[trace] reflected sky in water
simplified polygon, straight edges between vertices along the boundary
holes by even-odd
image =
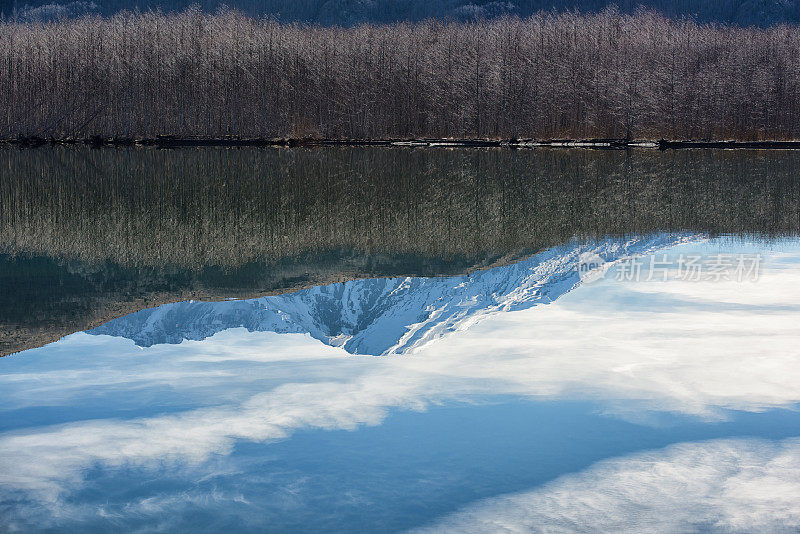
[[[790,531],[800,527],[800,349],[800,243],[793,239],[750,244],[738,240],[681,234],[561,246],[522,262],[465,277],[358,281],[265,300],[171,305],[121,318],[105,327],[0,360],[0,516],[10,529],[263,531],[554,530]],[[710,257],[719,253],[763,255],[758,281],[685,281],[670,270],[666,280],[619,280],[628,259],[656,257],[673,265],[686,254]],[[600,279],[581,284],[577,265],[592,251],[605,261]]]

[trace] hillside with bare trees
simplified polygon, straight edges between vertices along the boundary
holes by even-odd
[[[596,14],[538,14],[527,18],[503,17],[477,22],[425,22],[326,27],[283,23],[230,11],[212,15],[195,9],[175,14],[123,13],[109,18],[87,17],[43,23],[0,22],[0,137],[36,136],[57,138],[179,136],[218,137],[375,139],[380,138],[590,138],[796,140],[800,126],[800,28],[784,25],[762,28],[702,24],[643,11],[631,16],[610,9]]]

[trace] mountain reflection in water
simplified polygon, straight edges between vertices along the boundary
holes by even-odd
[[[697,236],[664,234],[648,238],[606,239],[598,243],[557,247],[512,264],[457,277],[368,279],[312,288],[289,294],[246,301],[206,302],[182,302],[140,311],[112,321],[95,329],[89,333],[126,337],[143,346],[165,343],[179,343],[185,339],[202,340],[226,329],[244,327],[251,331],[268,331],[282,333],[309,333],[313,338],[355,354],[385,355],[406,353],[455,330],[499,311],[518,311],[554,301],[578,285],[580,281],[578,266],[588,253],[611,265],[622,259],[649,254],[680,244],[699,240]]]
[[[81,333],[0,361],[0,515],[12,529],[102,532],[111,529],[189,531],[401,531],[422,526],[437,531],[492,531],[498,523],[512,530],[642,531],[654,525],[661,531],[768,532],[797,529],[800,488],[800,353],[796,350],[800,309],[800,244],[795,238],[753,242],[737,238],[702,239],[695,235],[655,234],[557,246],[524,261],[464,277],[358,281],[248,302],[182,303],[123,317],[91,335]],[[722,254],[762,255],[764,261],[757,280],[686,280],[677,275],[678,258],[694,254],[709,258]],[[622,277],[631,261],[653,251],[657,260],[673,266],[664,279]],[[590,252],[613,262],[603,276],[577,284],[576,258]],[[387,345],[398,357],[354,356],[343,349],[379,354]],[[335,346],[341,334],[354,344]]]
[[[54,147],[35,150],[0,150],[0,344],[3,354],[63,339],[0,360],[0,530],[23,531],[394,532],[417,528],[458,532],[562,530],[770,532],[800,528],[800,353],[796,350],[800,320],[800,152],[375,149],[99,150]],[[688,255],[712,263],[721,254],[759,258],[754,277],[683,278],[681,261]],[[651,271],[626,279],[634,262],[667,265],[663,279]]]
[[[0,149],[4,164],[0,170],[0,355],[44,344],[72,332],[96,327],[116,317],[169,302],[257,297],[361,278],[409,276],[453,276],[481,268],[506,264],[577,239],[586,243],[609,236],[652,235],[659,232],[726,233],[772,237],[798,234],[800,207],[800,154],[793,152],[725,151],[655,151],[379,149],[197,149],[166,151],[130,149],[95,150],[57,147],[32,150]]]

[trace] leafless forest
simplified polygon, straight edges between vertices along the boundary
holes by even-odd
[[[246,137],[402,138],[419,137],[708,139],[797,139],[800,128],[800,28],[788,24],[761,29],[677,21],[654,13],[542,14],[526,18],[505,17],[481,22],[428,22],[381,25],[365,24],[348,28],[285,24],[227,11],[210,16],[196,9],[177,14],[119,14],[109,18],[92,17],[44,23],[0,22],[0,137],[36,136],[55,137],[241,136]]]

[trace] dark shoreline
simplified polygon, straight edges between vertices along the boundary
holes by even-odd
[[[701,140],[664,140],[588,139],[584,140],[570,139],[539,140],[531,139],[446,139],[442,138],[392,139],[247,138],[234,137],[212,138],[161,136],[146,138],[108,137],[93,136],[86,138],[49,138],[33,136],[8,139],[0,139],[0,143],[26,148],[60,145],[78,145],[96,148],[136,146],[162,148],[213,147],[233,148],[238,147],[346,147],[369,146],[472,148],[509,148],[513,149],[536,148],[581,148],[622,150],[636,148],[644,148],[664,150],[687,149],[800,149],[800,141],[723,141]]]

